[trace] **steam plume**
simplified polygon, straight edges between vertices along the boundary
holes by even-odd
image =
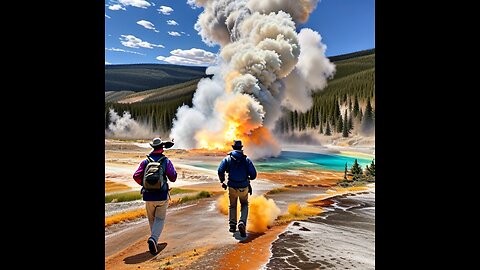
[[[110,123],[105,135],[112,138],[150,138],[154,136],[153,132],[146,126],[136,121],[131,116],[130,112],[125,111],[122,116],[118,115],[114,110],[110,108],[109,111]]]
[[[311,93],[326,87],[326,79],[334,74],[336,68],[325,56],[325,46],[321,42],[321,35],[310,29],[302,29],[300,33],[296,33],[296,23],[304,23],[316,6],[319,0],[214,0],[210,1],[196,0],[194,4],[205,9],[198,18],[195,28],[206,44],[220,44],[220,64],[207,70],[214,77],[202,79],[193,98],[193,107],[183,106],[178,109],[170,137],[175,138],[179,147],[186,148],[228,149],[234,139],[242,139],[245,146],[245,152],[253,158],[276,156],[281,152],[279,143],[271,131],[282,114],[282,106],[292,110],[307,111],[312,105]]]

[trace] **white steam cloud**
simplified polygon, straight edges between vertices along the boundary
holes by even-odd
[[[210,45],[217,44],[221,45],[219,64],[206,70],[214,77],[202,79],[193,98],[193,107],[183,106],[178,109],[170,137],[175,139],[180,148],[220,148],[231,145],[231,139],[242,139],[245,146],[245,152],[253,158],[273,156],[279,155],[281,148],[271,131],[282,114],[282,106],[293,110],[306,111],[312,106],[311,93],[326,87],[327,78],[333,76],[336,67],[325,57],[326,46],[321,43],[321,35],[310,29],[303,29],[300,33],[296,33],[296,23],[305,22],[318,3],[318,0],[236,0],[196,0],[195,5],[204,9],[194,27],[205,42]]]
[[[156,135],[145,125],[140,123],[133,119],[131,115],[128,111],[124,112],[122,116],[118,115],[114,110],[110,108],[109,111],[109,115],[110,123],[107,130],[105,132],[106,137],[113,138],[151,138]]]

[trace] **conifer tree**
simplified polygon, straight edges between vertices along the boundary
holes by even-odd
[[[340,115],[337,120],[336,127],[336,132],[338,133],[342,133],[343,131],[343,121],[341,115]]]
[[[373,158],[372,162],[369,167],[369,174],[373,176],[375,176],[375,165],[374,160]]]
[[[327,119],[327,121],[325,134],[326,136],[330,136],[332,135],[329,122]]]
[[[373,110],[370,101],[368,98],[366,108],[365,107],[365,112],[362,119],[362,131],[365,133],[369,134],[373,131],[374,125],[373,114]]]
[[[355,159],[354,163],[351,169],[351,174],[353,175],[353,179],[356,180],[360,179],[361,175],[362,177],[363,172],[360,165],[358,163],[357,159]]]
[[[342,136],[344,137],[348,137],[349,135],[349,129],[347,115],[347,111],[345,108],[345,113],[344,117],[343,124]]]

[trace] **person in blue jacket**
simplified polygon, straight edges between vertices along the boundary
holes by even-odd
[[[248,215],[248,193],[251,195],[250,180],[254,180],[256,178],[257,174],[256,170],[251,160],[244,154],[242,149],[243,147],[241,140],[234,140],[234,144],[232,145],[233,151],[229,152],[227,156],[222,160],[218,168],[218,175],[224,189],[228,187],[229,201],[230,202],[229,209],[229,218],[230,232],[235,232],[237,227],[237,201],[239,200],[241,205],[240,218],[238,222],[238,229],[242,237],[246,237],[246,227]],[[228,172],[228,182],[225,186],[225,172]]]

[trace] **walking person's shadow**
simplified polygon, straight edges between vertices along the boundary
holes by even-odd
[[[157,245],[158,249],[158,253],[156,255],[152,255],[149,251],[147,251],[131,256],[124,258],[125,265],[126,264],[136,264],[144,262],[149,260],[158,255],[162,250],[166,248],[167,244],[168,243],[161,243]]]
[[[264,234],[265,233],[249,233],[248,231],[246,237],[242,237],[240,234],[240,232],[236,231],[233,235],[236,240],[239,240],[240,243],[246,243],[250,242],[260,236]]]

